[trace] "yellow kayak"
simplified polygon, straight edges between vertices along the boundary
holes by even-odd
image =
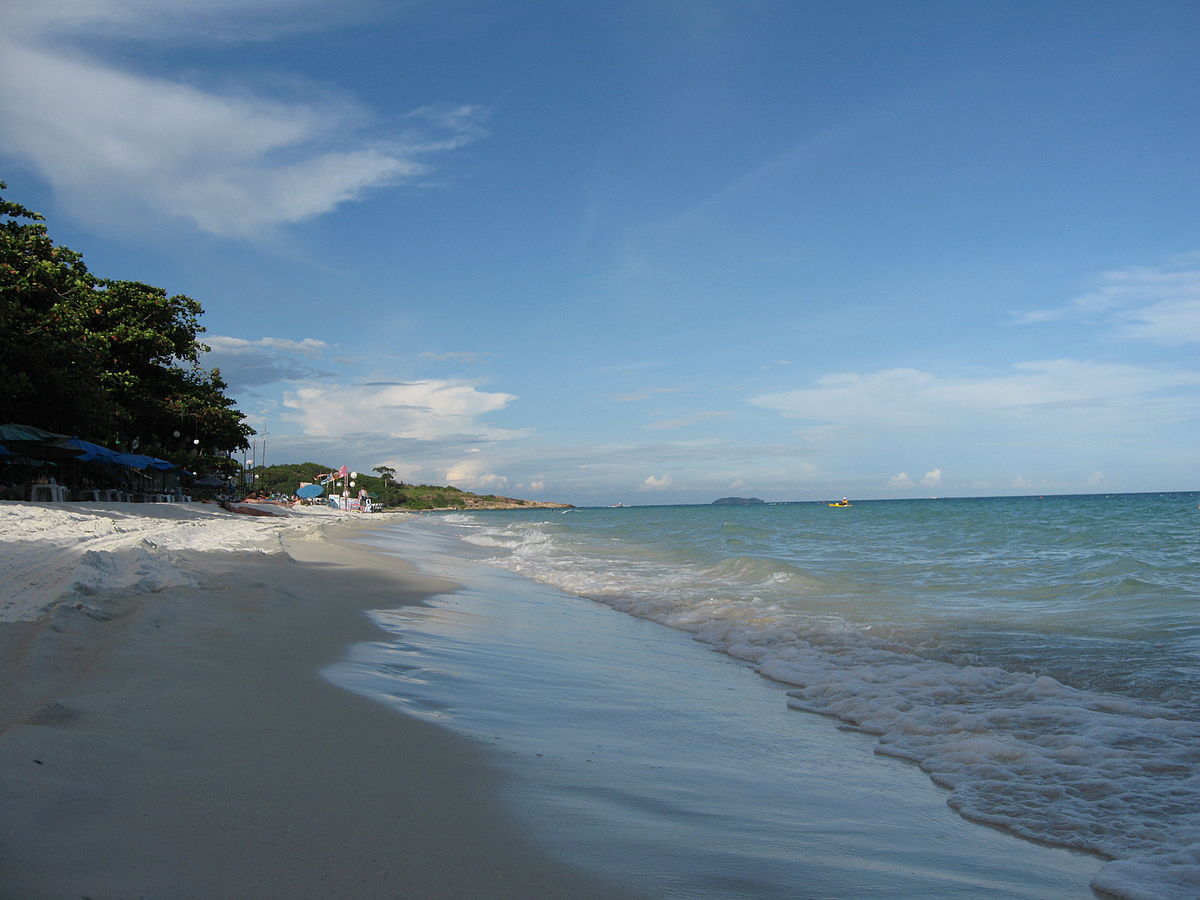
[[[833,507],[837,508],[842,507],[849,507],[853,505],[853,504],[846,502],[831,502],[827,504],[829,507]]]

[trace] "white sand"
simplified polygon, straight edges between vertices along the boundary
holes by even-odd
[[[313,535],[323,523],[358,516],[321,506],[284,508],[267,504],[246,506],[273,513],[272,518],[234,513],[210,503],[97,504],[91,503],[36,504],[23,502],[0,502],[0,622],[28,621],[44,615],[51,607],[64,602],[79,602],[99,592],[116,589],[155,592],[171,586],[195,584],[195,574],[177,556],[180,550],[223,551],[254,550],[265,552],[280,551],[282,535]]]
[[[400,562],[345,539],[348,532],[381,518],[320,509],[278,518],[243,516],[208,505],[46,505],[0,502],[0,609],[0,898],[6,900],[253,897],[258,898],[437,898],[620,897],[624,893],[548,858],[504,813],[497,796],[497,777],[472,743],[332,685],[319,674],[355,643],[379,637],[364,611],[414,603],[456,587],[443,580],[414,575]]]

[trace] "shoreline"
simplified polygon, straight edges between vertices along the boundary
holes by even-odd
[[[1098,897],[1088,884],[1104,865],[1102,857],[1033,841],[967,820],[947,804],[948,793],[916,765],[877,753],[876,736],[844,729],[827,717],[788,709],[788,687],[683,631],[579,597],[494,564],[494,544],[462,542],[463,522],[436,529],[413,521],[363,540],[412,552],[423,571],[459,582],[461,589],[420,605],[374,613],[391,638],[358,646],[329,676],[375,699],[465,734],[492,749],[495,763],[513,777],[505,782],[513,810],[558,857],[606,877],[622,879],[636,871],[638,887],[651,895],[708,898],[918,896],[948,900],[983,896],[1015,898]]]
[[[449,581],[427,576],[347,539],[379,520],[326,519],[317,527],[287,527],[256,517],[221,517],[254,523],[251,532],[282,550],[170,549],[170,565],[188,577],[161,586],[96,584],[39,618],[0,622],[0,797],[0,899],[253,896],[626,897],[631,894],[552,859],[501,809],[500,775],[472,742],[330,683],[320,673],[357,643],[381,638],[365,611],[411,604],[455,588]],[[49,557],[62,549],[45,542],[48,572],[58,572]],[[53,513],[96,513],[75,507]],[[149,510],[120,510],[144,518]]]

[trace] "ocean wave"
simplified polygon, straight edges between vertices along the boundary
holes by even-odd
[[[734,585],[772,585],[794,590],[815,589],[820,582],[797,567],[782,561],[755,556],[734,556],[707,567],[706,571],[719,583]]]
[[[473,544],[502,550],[491,563],[639,617],[689,632],[698,640],[754,666],[764,676],[791,686],[789,707],[832,717],[848,727],[878,736],[877,753],[913,762],[950,793],[948,803],[966,818],[1035,840],[1117,859],[1104,868],[1094,886],[1122,897],[1192,898],[1200,881],[1200,724],[1188,717],[1187,702],[1159,701],[1069,686],[1050,676],[988,664],[982,653],[947,654],[941,642],[915,626],[888,628],[833,613],[819,602],[826,581],[791,563],[762,554],[713,559],[676,547],[661,548],[575,531],[542,521],[486,526],[463,536]],[[1131,584],[1128,573],[1107,572],[1099,579],[1103,592]]]

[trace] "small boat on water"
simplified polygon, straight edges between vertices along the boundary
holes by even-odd
[[[853,505],[845,497],[840,501],[826,503],[830,507],[839,508],[850,507]]]

